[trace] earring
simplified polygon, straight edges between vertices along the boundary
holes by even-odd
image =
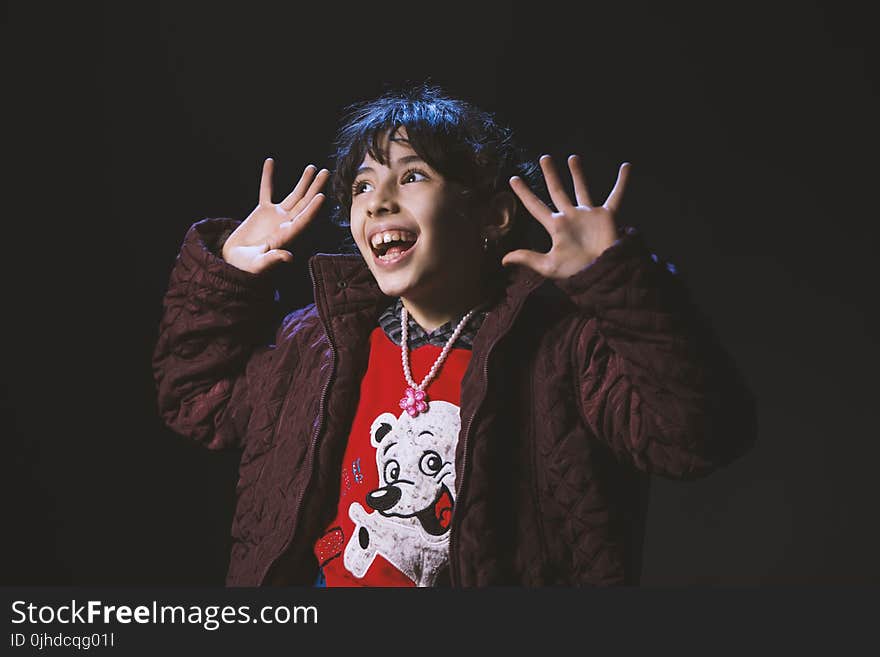
[[[482,249],[485,252],[489,251],[488,250],[488,246],[489,240],[488,236],[484,236],[484,239]]]

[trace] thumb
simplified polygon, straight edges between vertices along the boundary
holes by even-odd
[[[541,272],[541,261],[542,255],[530,250],[523,249],[519,249],[507,253],[502,259],[501,264],[506,267],[512,265],[517,264],[525,266],[540,274]]]
[[[293,254],[288,251],[281,249],[272,249],[260,255],[255,258],[255,268],[258,273],[274,267],[283,262],[291,263],[293,259]]]

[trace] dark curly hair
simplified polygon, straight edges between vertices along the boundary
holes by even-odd
[[[366,154],[385,166],[388,153],[382,150],[381,143],[386,135],[393,134],[399,127],[405,127],[409,144],[424,161],[447,179],[462,184],[472,210],[484,207],[497,192],[510,191],[508,180],[513,175],[520,176],[540,196],[545,196],[539,167],[535,160],[529,160],[522,149],[514,143],[511,129],[498,124],[493,115],[446,93],[437,85],[425,82],[387,92],[377,98],[353,104],[345,108],[341,126],[334,141],[334,167],[330,191],[334,204],[330,218],[337,227],[349,229],[353,179]],[[499,259],[505,252],[528,245],[527,228],[529,217],[519,201],[508,234],[495,246]],[[340,246],[345,252],[358,252],[349,233]]]

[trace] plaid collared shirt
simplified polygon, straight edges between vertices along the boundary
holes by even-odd
[[[409,349],[413,350],[427,344],[431,344],[442,348],[451,337],[460,319],[447,322],[433,331],[429,335],[409,314],[408,319],[408,337]],[[402,302],[399,297],[384,310],[379,319],[379,324],[393,343],[400,346],[402,334],[400,317],[402,306]],[[478,310],[470,319],[460,334],[453,347],[460,348],[472,349],[473,340],[487,313],[487,310]]]

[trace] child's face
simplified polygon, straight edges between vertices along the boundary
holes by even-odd
[[[447,180],[421,160],[406,140],[406,128],[401,128],[390,142],[388,166],[380,164],[367,154],[354,180],[350,224],[354,240],[383,292],[387,295],[429,301],[433,298],[444,298],[477,282],[482,251],[479,223],[468,215],[462,185]],[[387,230],[395,240],[402,237],[403,242],[398,248],[392,246],[385,255],[380,255],[386,247],[374,248],[375,235],[384,235]]]

